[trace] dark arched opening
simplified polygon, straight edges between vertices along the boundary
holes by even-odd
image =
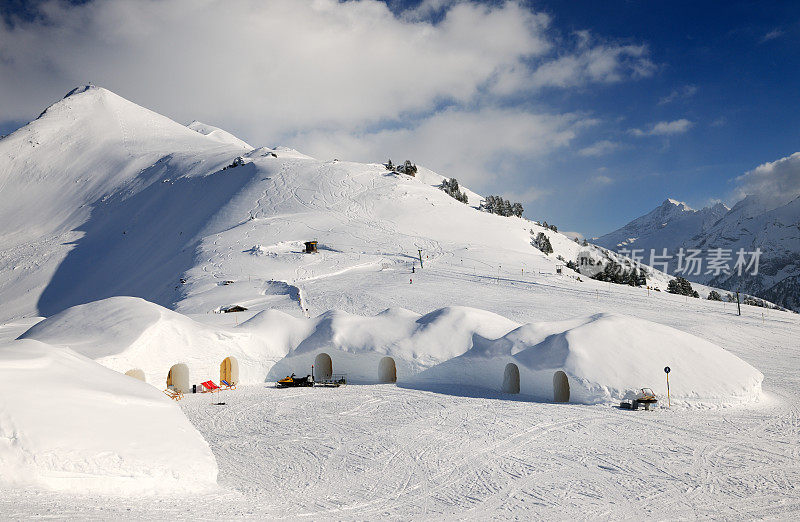
[[[506,393],[516,394],[520,393],[520,376],[518,366],[513,363],[508,363],[505,368],[502,387],[502,391]]]
[[[314,362],[314,380],[327,380],[331,379],[333,373],[332,360],[328,354],[323,352],[317,355]]]
[[[381,359],[378,366],[378,380],[382,383],[397,383],[396,365],[394,359],[391,357],[386,356]]]
[[[553,380],[554,402],[569,402],[570,396],[570,388],[568,378],[564,372],[559,370],[554,373]]]

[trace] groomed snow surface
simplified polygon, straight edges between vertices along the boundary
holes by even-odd
[[[565,518],[799,518],[800,322],[795,314],[744,306],[739,317],[735,305],[592,281],[560,266],[586,249],[563,235],[524,220],[479,212],[476,193],[466,206],[438,190],[442,177],[420,166],[416,178],[389,172],[381,165],[314,159],[288,147],[253,148],[223,130],[197,122],[186,127],[101,89],[86,86],[50,107],[40,118],[0,141],[0,450],[0,518],[196,519]],[[161,393],[172,365],[185,364],[186,385],[220,378],[220,365],[229,356],[238,360],[241,387],[215,395],[189,395],[177,404]],[[277,390],[270,381],[326,363],[329,356],[333,373],[348,373],[347,387]],[[646,385],[665,400],[664,366],[669,366],[673,408],[634,412],[616,409],[616,402]],[[540,232],[547,234],[555,252],[547,257],[530,242]],[[664,289],[668,276],[653,271],[647,284]],[[319,253],[303,254],[303,241],[319,240]],[[249,309],[241,313],[216,313],[233,304]],[[607,255],[597,247],[587,247],[593,260]]]

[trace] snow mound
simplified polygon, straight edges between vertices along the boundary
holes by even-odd
[[[139,298],[129,297],[114,297],[73,307],[40,322],[23,334],[19,339],[32,339],[58,346],[68,347],[116,371],[123,372],[138,368],[144,371],[147,382],[159,388],[165,387],[167,375],[173,364],[183,363],[189,367],[191,382],[196,384],[209,379],[216,381],[220,378],[220,365],[225,358],[232,356],[236,358],[240,366],[239,383],[252,384],[262,382],[268,371],[276,361],[283,357],[288,349],[275,340],[282,338],[277,335],[271,338],[269,332],[256,334],[252,330],[214,327],[199,323],[190,318]]]
[[[188,365],[191,383],[219,379],[221,361],[232,356],[238,361],[240,384],[252,384],[279,379],[292,372],[303,375],[308,373],[317,355],[324,352],[332,357],[336,373],[346,373],[352,382],[379,383],[378,364],[383,357],[392,357],[396,363],[397,379],[401,381],[407,377],[465,352],[471,348],[474,336],[498,338],[520,325],[494,313],[467,307],[447,307],[422,315],[400,308],[390,308],[370,318],[332,310],[312,319],[294,317],[277,310],[263,310],[237,327],[223,328],[199,323],[188,317],[139,298],[114,297],[70,308],[36,324],[19,337],[71,349],[109,368],[123,373],[133,369],[143,369],[147,382],[160,388],[165,386],[167,375],[172,365],[182,363]]]
[[[518,391],[536,400],[555,401],[555,372],[564,372],[569,384],[569,402],[586,403],[604,403],[632,397],[638,388],[649,387],[666,398],[665,367],[670,366],[671,399],[676,402],[699,404],[728,404],[756,401],[760,395],[763,376],[759,371],[721,347],[687,333],[653,322],[617,314],[598,314],[584,319],[553,323],[527,324],[495,340],[477,338],[471,351],[421,373],[411,380],[411,386],[428,387],[438,385],[476,386],[499,391],[509,391],[506,372],[509,364],[516,365],[519,377]]]
[[[217,464],[207,443],[184,416],[178,405],[156,390],[138,380],[107,369],[67,348],[55,347],[33,340],[18,340],[0,345],[0,470],[0,484],[8,486],[32,486],[61,491],[123,495],[157,494],[199,491],[215,486],[217,474]]]
[[[186,127],[222,143],[224,143],[238,146],[249,151],[253,149],[253,147],[244,141],[238,138],[232,134],[222,129],[195,120]]]
[[[294,372],[300,375],[309,374],[318,354],[326,353],[332,358],[333,373],[346,373],[349,381],[364,383],[382,382],[378,367],[383,357],[391,357],[395,365],[397,382],[401,382],[419,372],[463,353],[472,347],[472,340],[475,334],[488,337],[498,337],[515,328],[519,324],[493,313],[468,307],[453,306],[440,309],[422,316],[402,308],[390,308],[372,317],[359,316],[336,310],[329,311],[308,322],[302,340],[291,349],[285,359],[276,364],[269,373],[268,380],[276,380]],[[274,328],[263,323],[264,319],[257,316],[252,319],[262,321],[262,328]],[[273,314],[274,319],[281,320]]]

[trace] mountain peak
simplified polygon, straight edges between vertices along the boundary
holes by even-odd
[[[683,202],[676,200],[672,198],[668,198],[660,205],[663,207],[677,207],[681,210],[694,210]]]
[[[79,94],[86,92],[90,90],[99,90],[102,89],[94,85],[90,82],[90,83],[80,86],[78,86],[68,92],[63,98],[67,98],[74,95]]]

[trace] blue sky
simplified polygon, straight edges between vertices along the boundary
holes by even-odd
[[[255,145],[288,144],[312,154],[368,161],[412,159],[485,194],[492,193],[523,201],[528,216],[592,236],[613,230],[672,196],[697,208],[719,199],[732,204],[742,191],[740,176],[763,163],[777,160],[800,150],[800,2],[696,2],[616,1],[456,2],[448,0],[322,3],[240,0],[206,4],[202,10],[184,0],[132,6],[112,1],[51,5],[17,1],[2,3],[7,23],[0,33],[0,134],[16,129],[75,85],[90,81],[184,123],[197,119],[225,128]],[[249,24],[261,17],[270,30],[248,32]]]

